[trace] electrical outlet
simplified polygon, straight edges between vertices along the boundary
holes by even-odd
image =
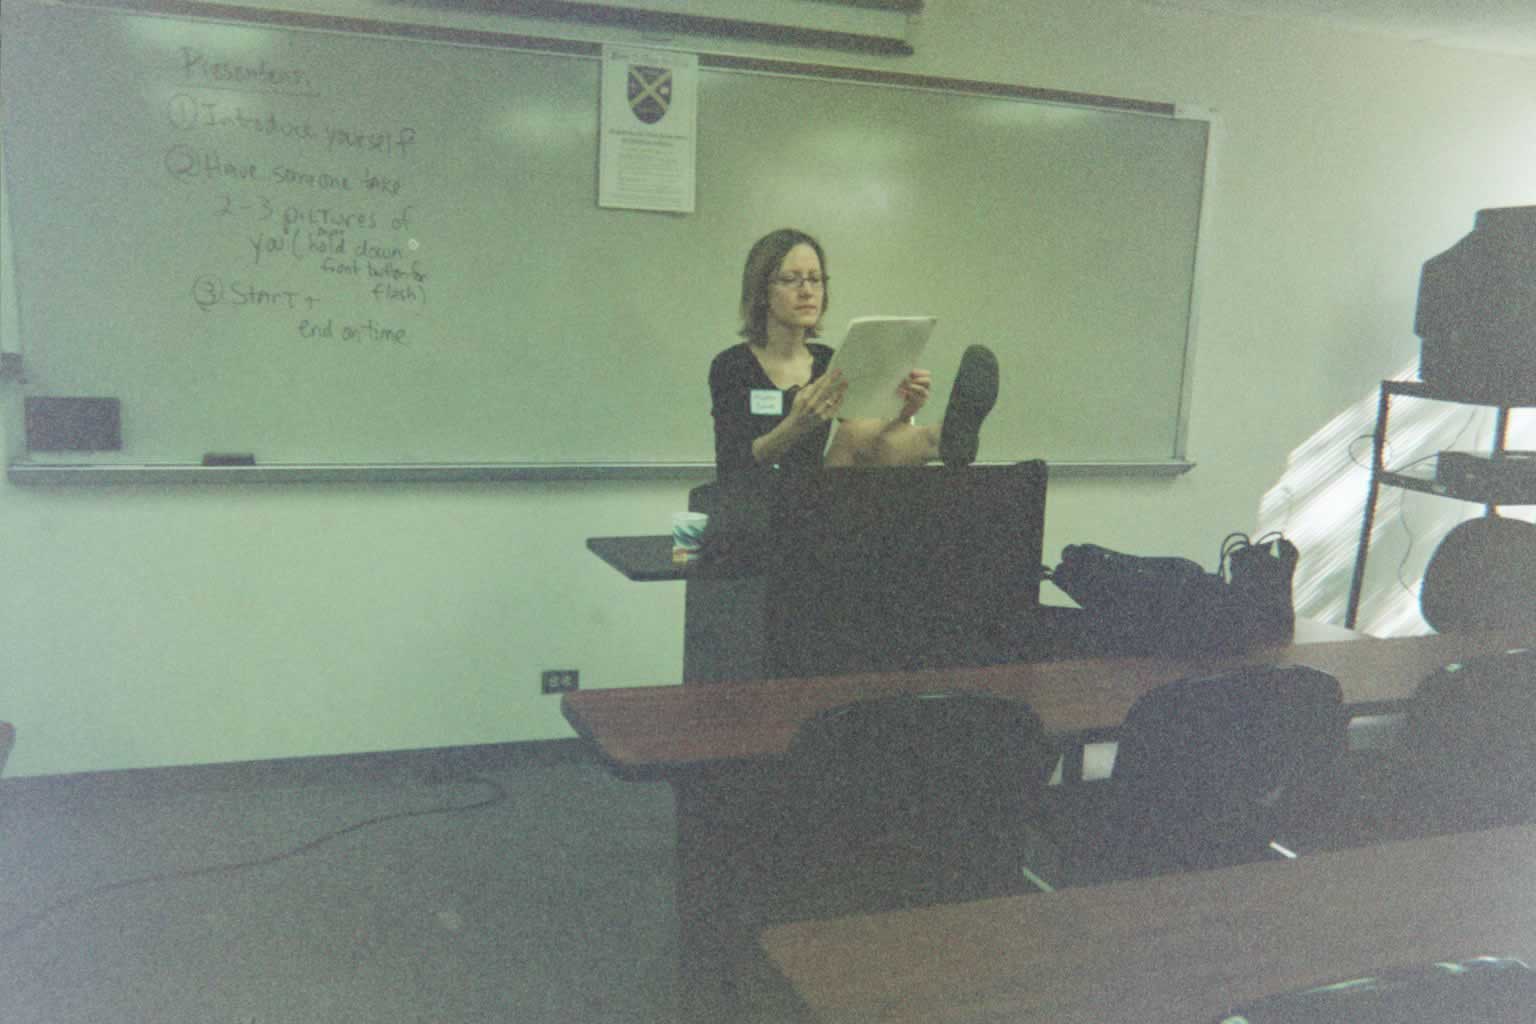
[[[573,669],[544,670],[541,675],[541,688],[543,694],[555,694],[573,691],[579,689],[579,670]]]

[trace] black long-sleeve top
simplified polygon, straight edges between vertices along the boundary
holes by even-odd
[[[768,376],[745,341],[719,353],[711,363],[709,378],[714,423],[717,475],[757,466],[752,454],[752,442],[773,429],[786,418],[800,386],[779,390]],[[819,468],[832,425],[828,423],[812,431],[784,453],[777,464],[784,468]],[[811,381],[827,372],[834,349],[821,343],[807,342],[813,357]]]

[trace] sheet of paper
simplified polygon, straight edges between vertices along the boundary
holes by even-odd
[[[847,334],[835,353],[828,371],[839,370],[849,386],[838,413],[839,418],[852,419],[858,418],[895,419],[904,402],[897,389],[912,369],[920,365],[918,361],[936,323],[935,317],[861,317],[850,322]]]

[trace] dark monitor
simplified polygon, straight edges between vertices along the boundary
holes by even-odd
[[[1473,230],[1444,252],[1424,262],[1415,321],[1415,333],[1422,339],[1420,376],[1427,384],[1469,396],[1536,396],[1536,206],[1483,209],[1476,214]]]

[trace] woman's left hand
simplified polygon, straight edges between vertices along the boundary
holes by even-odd
[[[905,402],[898,418],[908,420],[924,407],[930,393],[932,378],[930,371],[914,368],[898,388],[898,392]]]

